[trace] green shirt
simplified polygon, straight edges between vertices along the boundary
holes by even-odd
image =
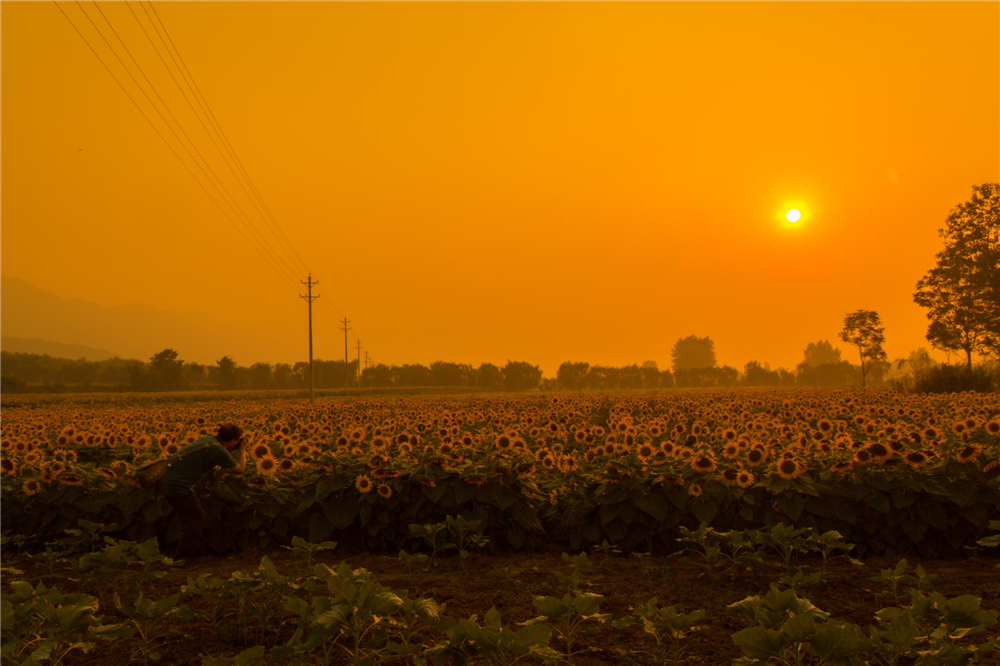
[[[207,436],[183,447],[176,455],[184,454],[188,451],[209,441],[209,446],[188,454],[173,464],[167,471],[163,488],[163,495],[167,497],[183,496],[189,494],[191,488],[201,477],[206,472],[216,466],[226,469],[235,468],[237,464],[229,453],[218,441],[215,437]]]

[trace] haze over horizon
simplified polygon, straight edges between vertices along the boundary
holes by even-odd
[[[320,281],[314,321],[315,358],[344,358],[339,316],[351,319],[350,358],[357,340],[381,364],[526,360],[552,376],[564,360],[618,366],[652,360],[667,369],[675,340],[693,334],[714,339],[719,363],[741,368],[750,359],[794,369],[807,343],[826,338],[857,362],[837,336],[846,313],[862,308],[881,314],[890,360],[927,345],[925,312],[912,301],[916,283],[933,264],[946,214],[983,182],[1000,180],[1000,6],[995,3],[153,3],[183,61],[274,220],[244,191],[159,59],[140,25],[156,40],[153,8],[144,3],[86,5],[0,2],[0,257],[3,273],[63,299],[81,299],[109,310],[137,304],[168,313],[199,311],[175,329],[207,350],[193,355],[146,332],[135,341],[178,348],[184,359],[206,363],[225,344],[262,355],[237,361],[293,362],[307,358],[305,288],[308,271]],[[220,184],[275,252],[266,262],[241,235],[254,236],[181,146],[89,22],[90,16],[155,101],[147,76]],[[75,24],[218,203],[192,178],[73,28]],[[77,340],[70,320],[58,342],[118,350],[94,340]],[[37,322],[11,322],[12,309],[0,302],[4,336]],[[136,69],[103,18],[113,26],[143,70]],[[804,213],[795,226],[783,222],[789,207]]]

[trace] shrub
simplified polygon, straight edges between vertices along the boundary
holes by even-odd
[[[970,368],[960,365],[952,365],[942,364],[929,369],[917,377],[914,388],[916,393],[959,393],[965,391],[987,393],[996,390],[996,373],[985,366],[977,366]]]

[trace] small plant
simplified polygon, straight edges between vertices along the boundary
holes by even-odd
[[[582,585],[590,585],[587,581],[583,580],[582,569],[588,569],[591,565],[585,552],[582,552],[577,555],[572,556],[567,553],[562,553],[562,560],[570,564],[571,572],[569,576],[557,571],[554,573],[562,586],[569,591],[576,591],[580,590]]]
[[[760,530],[756,535],[757,542],[776,551],[782,559],[786,573],[790,573],[791,567],[791,560],[796,552],[804,552],[810,549],[809,537],[804,535],[812,531],[808,528],[800,528],[796,529],[783,523],[779,523],[766,530]]]
[[[430,558],[430,566],[437,566],[437,554],[444,550],[456,548],[455,544],[444,542],[448,532],[448,527],[447,523],[438,523],[434,524],[410,524],[408,527],[411,536],[421,538],[424,542],[432,551]]]
[[[166,575],[164,569],[181,565],[183,561],[170,558],[160,552],[157,539],[154,537],[140,544],[132,541],[118,540],[105,536],[104,541],[108,544],[102,550],[87,554],[80,558],[76,567],[78,571],[104,576],[112,577],[112,583],[116,590],[119,580],[134,583],[136,590],[141,593],[146,582],[152,578],[160,578]]]
[[[147,664],[151,661],[160,661],[161,655],[157,648],[165,637],[174,633],[180,633],[175,630],[160,631],[163,620],[172,619],[187,622],[193,618],[193,613],[187,605],[177,606],[179,594],[157,601],[144,597],[140,591],[138,598],[134,602],[122,600],[117,592],[113,597],[113,603],[120,612],[127,616],[135,627],[140,637],[140,645],[130,657],[130,662],[137,656],[141,656],[143,663]]]
[[[665,663],[669,651],[673,665],[679,664],[683,649],[683,641],[694,632],[704,628],[697,623],[705,617],[705,610],[697,610],[687,614],[678,611],[675,606],[660,607],[656,596],[641,606],[632,608],[632,616],[623,618],[612,623],[615,628],[620,629],[634,624],[637,618],[642,624],[644,632],[652,636],[656,644],[655,652],[649,654],[660,663]]]
[[[616,546],[610,543],[605,538],[600,545],[593,546],[594,552],[601,552],[605,559],[612,554],[621,554],[622,551]]]
[[[5,663],[11,661],[29,666],[36,666],[44,662],[57,666],[74,649],[88,654],[94,647],[93,639],[112,640],[131,637],[135,632],[127,624],[103,625],[96,613],[99,607],[98,598],[80,593],[63,594],[56,588],[47,588],[40,582],[36,588],[25,581],[12,581],[9,586],[12,594],[0,594],[0,615],[3,619],[0,634],[0,655]]]
[[[837,530],[831,530],[820,534],[810,533],[807,539],[807,544],[811,549],[820,552],[822,559],[821,580],[826,581],[828,561],[837,557],[843,557],[856,566],[864,566],[864,563],[849,556],[849,552],[854,548],[854,544],[843,541],[843,537]],[[837,551],[844,551],[837,555],[833,555]]]
[[[711,568],[717,565],[723,565],[732,582],[741,568],[749,569],[751,567],[764,568],[765,562],[757,549],[753,531],[748,534],[741,531],[717,532],[702,521],[697,530],[693,532],[682,526],[678,529],[681,535],[677,540],[683,543],[692,544],[686,549],[704,557],[704,566]]]
[[[297,536],[292,538],[292,546],[282,546],[283,549],[291,550],[296,557],[305,557],[308,570],[312,571],[312,560],[315,555],[325,550],[334,550],[337,546],[337,542],[327,541],[315,544]]]
[[[107,524],[93,522],[83,519],[79,519],[77,523],[80,529],[67,529],[63,531],[75,539],[65,540],[69,551],[74,554],[84,552],[90,553],[94,551],[96,544],[100,542],[102,534],[116,531],[121,528],[117,523]]]
[[[829,620],[829,614],[817,608],[807,599],[799,598],[793,589],[779,590],[773,585],[767,595],[750,597],[728,606],[728,611],[756,622],[758,624],[733,634],[732,638],[742,651],[745,657],[733,661],[733,666],[748,666],[761,663],[797,666],[808,663],[850,666],[861,666],[865,663],[853,655],[858,651],[867,648],[869,643],[857,625]]]
[[[534,603],[539,616],[522,624],[524,626],[547,621],[551,624],[558,635],[566,644],[565,660],[571,665],[574,652],[573,645],[581,625],[584,621],[592,619],[601,622],[605,622],[611,619],[612,615],[599,613],[599,605],[605,598],[601,595],[586,593],[571,593],[567,592],[562,599],[550,596],[534,597]],[[587,649],[598,652],[599,648],[591,647]]]
[[[220,610],[223,600],[228,594],[231,586],[227,580],[214,577],[207,573],[203,573],[193,580],[189,577],[187,585],[180,587],[183,593],[201,597],[207,601],[210,608],[209,619],[211,623],[213,637],[218,639],[221,616]]]
[[[489,542],[489,538],[482,535],[481,520],[468,521],[460,515],[454,517],[447,515],[446,522],[450,535],[456,541],[455,545],[458,549],[460,557],[464,560],[471,554],[471,549],[485,547]]]
[[[424,553],[409,554],[405,550],[401,549],[398,555],[399,559],[403,561],[407,568],[408,573],[412,573],[413,566],[418,563],[425,563],[429,560],[429,556]]]
[[[890,587],[893,605],[899,602],[899,585],[904,581],[911,581],[916,583],[918,590],[931,589],[933,581],[937,578],[938,574],[928,575],[919,563],[916,568],[913,576],[907,574],[908,564],[906,559],[901,559],[894,569],[881,569],[881,575],[869,578],[874,582],[885,583]]]
[[[430,649],[427,653],[439,663],[469,664],[471,657],[478,656],[491,666],[512,666],[529,657],[538,657],[548,664],[557,663],[563,656],[548,646],[552,632],[551,626],[534,624],[515,631],[502,625],[499,613],[494,606],[487,612],[482,626],[478,625],[475,616],[451,624],[446,631],[447,638]]]

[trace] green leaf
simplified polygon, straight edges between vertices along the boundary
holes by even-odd
[[[869,643],[859,627],[853,624],[831,622],[827,622],[817,628],[810,642],[811,651],[826,664],[842,663],[855,652],[868,647]]]
[[[758,626],[745,629],[732,635],[733,640],[743,651],[746,656],[768,663],[771,658],[780,658],[787,639],[781,632]]]

